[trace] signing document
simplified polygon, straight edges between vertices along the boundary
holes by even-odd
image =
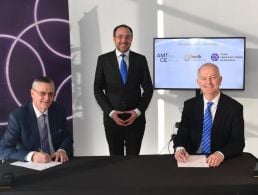
[[[189,155],[189,156],[186,162],[180,162],[178,161],[177,163],[178,167],[209,167],[208,162],[207,164],[207,159],[205,155]]]
[[[57,162],[53,161],[46,163],[42,163],[28,162],[24,162],[19,161],[15,162],[9,164],[11,165],[18,166],[27,168],[36,170],[40,171],[56,166],[62,164],[61,162]]]

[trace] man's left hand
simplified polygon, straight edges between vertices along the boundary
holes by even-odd
[[[125,111],[124,113],[130,114],[130,117],[124,121],[125,125],[125,126],[129,126],[130,125],[134,122],[137,117],[137,113],[133,110],[129,111]]]
[[[214,152],[214,153],[210,155],[207,159],[207,163],[208,163],[210,167],[216,167],[220,165],[224,160],[224,156],[219,152]]]
[[[57,162],[58,162],[58,161],[63,163],[69,160],[67,155],[65,151],[61,149],[58,150],[54,153],[51,155],[51,159]]]

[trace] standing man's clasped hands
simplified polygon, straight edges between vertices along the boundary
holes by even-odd
[[[130,125],[134,122],[137,117],[137,113],[133,110],[129,111],[123,111],[125,112],[119,111],[114,111],[111,116],[114,121],[115,121],[117,125],[121,126],[125,126],[125,127]],[[124,117],[120,118],[122,117],[120,116],[126,116]]]

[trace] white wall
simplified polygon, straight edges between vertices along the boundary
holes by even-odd
[[[258,5],[258,1],[254,0],[219,0],[215,1],[199,0],[190,1],[186,0],[139,0],[69,0],[71,35],[73,90],[74,132],[74,139],[75,155],[108,155],[108,149],[105,137],[102,116],[102,112],[95,100],[93,93],[93,85],[97,56],[114,49],[112,38],[112,32],[114,27],[119,24],[124,23],[130,25],[134,31],[134,38],[132,46],[132,50],[143,54],[147,57],[151,74],[153,70],[153,62],[152,51],[153,37],[163,36],[174,37],[201,36],[247,36],[246,69],[246,87],[245,91],[225,91],[223,92],[235,98],[244,105],[245,128],[246,144],[245,151],[250,152],[258,157],[258,122],[257,118],[258,112],[258,87],[256,87],[258,82],[258,27],[258,14],[257,9]],[[142,145],[141,154],[155,154],[160,153],[162,149],[167,143],[172,132],[174,123],[180,120],[183,103],[185,100],[195,95],[195,91],[178,91],[155,91],[149,107],[146,113],[147,119],[146,129]],[[168,153],[167,148],[161,153]]]

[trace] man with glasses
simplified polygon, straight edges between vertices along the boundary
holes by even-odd
[[[66,117],[64,108],[55,102],[54,103],[55,89],[54,83],[49,77],[39,77],[34,80],[32,85],[31,94],[32,101],[18,108],[10,114],[7,128],[0,142],[0,159],[5,160],[9,160],[30,161],[42,163],[50,162],[52,160],[63,162],[68,161],[68,157],[72,154],[73,148],[73,142],[72,137],[67,127]]]
[[[103,54],[98,57],[97,65],[95,74],[94,89],[94,95],[104,114],[104,124],[107,142],[108,142],[110,155],[138,155],[140,151],[142,139],[144,134],[146,120],[145,119],[145,111],[147,108],[152,97],[153,89],[151,78],[145,56],[130,50],[130,48],[133,38],[133,32],[130,26],[122,24],[123,25],[116,26],[113,31],[113,39],[116,49],[110,52]]]

